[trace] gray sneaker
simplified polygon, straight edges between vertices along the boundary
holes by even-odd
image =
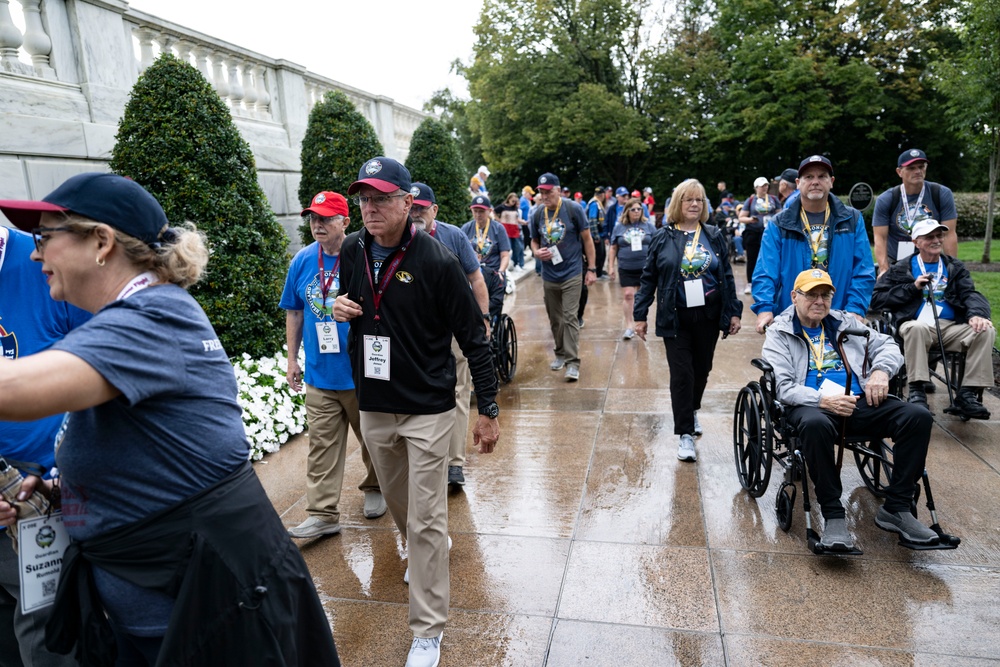
[[[574,382],[578,381],[579,377],[579,370],[578,366],[571,365],[566,368],[565,378],[567,382]]]
[[[698,417],[698,411],[694,411],[694,435],[699,436],[703,435],[703,430]]]
[[[429,638],[423,638],[415,637],[413,638],[405,667],[438,667],[440,660],[440,644],[443,637],[443,632],[437,636]]]
[[[384,515],[387,510],[387,506],[383,497],[380,491],[365,491],[364,508],[364,516],[368,519],[375,519]]]
[[[556,357],[550,365],[550,370],[557,371],[562,369],[565,367],[566,363],[564,359]]]
[[[463,472],[462,466],[448,466],[448,485],[464,486],[465,482],[465,478]]]
[[[875,519],[875,524],[884,530],[897,533],[906,541],[916,544],[933,544],[939,540],[938,534],[918,521],[909,511],[897,513],[891,513],[883,508],[879,509]]]
[[[293,528],[288,529],[288,533],[291,537],[304,539],[341,533],[341,527],[339,523],[327,521],[319,517],[311,516],[298,526]]]
[[[820,543],[825,548],[836,551],[851,551],[854,547],[853,539],[848,531],[846,525],[846,521],[844,518],[826,519],[823,536]]]
[[[695,448],[695,444],[693,436],[689,434],[684,434],[680,436],[680,441],[677,456],[679,460],[695,462],[697,458]]]

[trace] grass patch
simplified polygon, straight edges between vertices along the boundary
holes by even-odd
[[[972,240],[968,241],[961,241],[958,245],[958,259],[964,262],[974,262],[979,263],[982,259],[984,244],[984,240]],[[994,239],[991,243],[991,250],[990,255],[992,261],[1000,261],[1000,241]]]
[[[1000,312],[1000,272],[970,272],[977,290],[985,296],[990,303],[991,307],[992,318],[995,324],[997,312]],[[1000,349],[1000,339],[998,339],[995,345]]]

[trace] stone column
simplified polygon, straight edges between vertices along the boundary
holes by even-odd
[[[252,67],[252,63],[245,61],[241,64],[242,76],[242,85],[244,93],[243,102],[248,116],[253,117],[257,116],[255,106],[257,99],[257,94],[256,87],[253,82]]]
[[[23,42],[21,33],[13,21],[9,9],[9,0],[0,0],[0,71],[13,72],[21,72],[23,68],[18,60],[18,51]]]
[[[231,108],[234,115],[243,115],[242,102],[244,91],[239,79],[237,70],[239,63],[239,59],[233,55],[224,59],[224,64],[228,68],[229,78],[229,99],[231,104]]]
[[[31,55],[35,72],[39,77],[56,80],[55,70],[50,66],[50,55],[52,47],[52,41],[46,33],[41,20],[40,11],[41,0],[21,0],[26,28],[24,35],[24,50]]]

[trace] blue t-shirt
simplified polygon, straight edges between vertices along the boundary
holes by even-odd
[[[811,251],[815,248],[812,258],[812,268],[828,269],[829,261],[829,254],[830,228],[825,212],[812,212],[806,211],[806,215],[810,229],[808,242]]]
[[[528,197],[523,194],[519,199],[519,205],[521,217],[524,221],[529,219],[532,203]]]
[[[480,266],[477,255],[467,237],[460,229],[452,225],[435,220],[435,225],[432,236],[452,251],[458,259],[466,276],[480,270]]]
[[[510,241],[502,224],[494,220],[489,221],[485,230],[481,233],[477,230],[476,223],[473,219],[462,226],[461,231],[467,238],[480,263],[495,271],[499,271],[501,266],[501,252],[511,252]]]
[[[54,301],[49,294],[49,288],[40,264],[31,261],[30,254],[35,248],[31,235],[12,229],[6,229],[7,239],[0,233],[0,353],[4,359],[15,359],[44,351],[74,328],[90,319],[90,314],[66,303]],[[31,422],[12,422],[0,421],[0,455],[20,461],[40,464],[46,468],[52,468],[55,458],[54,439],[63,421],[63,415],[59,414]]]
[[[303,312],[302,341],[306,357],[304,380],[306,384],[323,390],[349,390],[354,389],[350,359],[347,350],[349,323],[338,323],[333,319],[332,308],[340,288],[339,257],[325,254],[323,261],[324,273],[322,283],[329,281],[325,302],[319,271],[319,242],[314,242],[299,251],[291,261],[279,305],[284,310]],[[320,350],[317,326],[321,322],[337,329],[339,338],[339,353],[325,353]]]
[[[714,296],[718,289],[718,282],[715,275],[719,264],[718,258],[704,234],[700,234],[697,245],[692,251],[695,231],[683,232],[685,238],[684,251],[681,258],[681,280],[678,284],[677,307],[687,307],[686,294],[683,282],[693,280],[701,280],[707,303]],[[692,253],[691,257],[686,256],[688,252]]]
[[[582,258],[584,254],[580,234],[590,228],[581,205],[562,197],[558,212],[549,212],[545,205],[540,205],[533,213],[529,224],[531,238],[537,240],[541,247],[557,246],[563,261],[558,264],[548,261],[542,262],[542,279],[548,282],[562,282],[581,274],[584,269]]]
[[[818,390],[823,381],[827,379],[838,384],[842,387],[846,386],[847,372],[842,360],[835,348],[832,338],[827,334],[822,335],[823,347],[821,367],[818,367],[815,352],[819,348],[821,337],[822,327],[808,327],[802,326],[802,331],[809,336],[811,349],[808,354],[809,358],[809,367],[806,379],[806,385]],[[857,373],[852,376],[852,394],[859,395],[861,391]]]
[[[899,241],[911,241],[912,226],[903,208],[903,200],[901,196],[895,210],[889,211],[894,191],[899,195],[899,185],[881,194],[876,200],[872,218],[873,227],[888,226],[888,231],[886,252],[891,263],[905,258],[897,256]],[[957,212],[952,191],[944,186],[938,186],[941,209],[937,209],[929,186],[930,182],[925,182],[922,194],[906,195],[906,204],[913,219],[913,224],[924,219],[933,219],[939,222],[957,218]],[[919,208],[917,204],[918,198],[920,202]]]
[[[937,264],[925,265],[922,272],[918,254],[913,254],[911,258],[911,274],[916,278],[928,272],[934,276],[932,282],[934,293],[934,299],[937,306],[938,318],[954,321],[955,313],[951,305],[943,297],[949,281],[947,266],[941,258]],[[917,313],[918,318],[923,310],[930,307],[926,300],[927,292],[923,291],[924,299],[920,308]],[[933,314],[928,312],[929,317],[933,318]],[[939,278],[938,274],[939,269],[941,273]]]
[[[642,270],[644,268],[649,247],[652,237],[656,230],[651,223],[643,221],[639,223],[626,225],[620,223],[616,224],[611,236],[611,243],[617,246],[617,259],[619,268],[628,271]],[[632,240],[637,237],[641,239],[642,249],[638,251],[632,251]]]

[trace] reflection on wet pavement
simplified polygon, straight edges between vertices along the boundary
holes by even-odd
[[[756,501],[740,489],[733,462],[732,412],[737,390],[758,375],[748,361],[759,354],[762,338],[753,332],[753,315],[746,308],[742,333],[720,342],[700,417],[706,433],[698,440],[698,463],[677,461],[664,348],[659,338],[621,340],[620,286],[599,282],[591,290],[581,341],[581,381],[567,386],[562,373],[549,371],[553,345],[537,277],[527,273],[504,305],[516,323],[520,358],[514,382],[500,390],[502,440],[495,454],[484,456],[469,450],[464,491],[449,494],[449,531],[455,542],[451,555],[451,613],[442,644],[442,667],[721,665],[983,665],[1000,663],[1000,421],[963,423],[943,415],[943,391],[928,397],[937,415],[928,460],[940,522],[964,541],[957,551],[908,552],[872,523],[880,503],[865,488],[852,461],[842,471],[849,526],[865,556],[838,559],[811,555],[806,548],[800,500],[789,533],[781,531],[773,507],[777,481]],[[342,535],[298,543],[320,591],[345,665],[403,665],[409,644],[404,545],[388,515],[373,521],[362,518],[363,496],[355,487],[364,475],[357,444],[351,434],[342,503]],[[286,525],[305,519],[305,436],[257,464],[258,473]],[[987,396],[988,409],[1000,415],[1000,401]]]

